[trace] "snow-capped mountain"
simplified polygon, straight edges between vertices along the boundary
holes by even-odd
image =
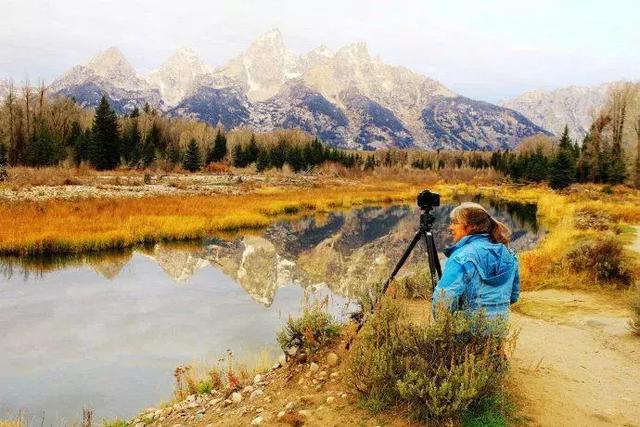
[[[546,131],[516,111],[459,96],[437,81],[398,66],[387,65],[378,58],[371,56],[365,43],[359,42],[344,47],[334,52],[323,45],[300,56],[287,48],[279,31],[272,30],[256,40],[242,53],[222,66],[212,69],[205,65],[192,50],[181,49],[156,70],[144,78],[139,77],[117,48],[110,48],[83,66],[76,66],[51,84],[51,92],[73,97],[84,105],[96,105],[104,92],[118,112],[125,112],[146,102],[165,114],[199,119],[231,129],[240,126],[249,126],[260,132],[282,127],[298,128],[311,132],[330,144],[343,147],[372,149],[385,147],[450,148],[462,149],[485,148],[508,148],[517,145],[522,138]]]
[[[81,105],[94,106],[98,104],[103,94],[108,97],[112,106],[120,112],[130,110],[136,107],[142,107],[146,103],[158,107],[163,107],[164,103],[158,89],[153,87],[145,80],[139,76],[120,51],[116,47],[111,47],[97,55],[84,65],[75,66],[53,82],[49,87],[49,92],[55,95],[62,95],[75,98]]]
[[[560,135],[566,124],[569,128],[571,136],[581,141],[588,131],[594,118],[605,105],[611,90],[625,82],[609,82],[595,86],[572,86],[549,91],[537,90],[524,93],[518,97],[499,103],[504,107],[518,111],[534,123],[552,132],[556,135]]]
[[[158,89],[162,98],[169,107],[174,107],[187,97],[199,84],[199,80],[212,71],[211,69],[201,61],[193,50],[185,48],[179,50],[157,69],[151,72],[146,79],[151,86]]]

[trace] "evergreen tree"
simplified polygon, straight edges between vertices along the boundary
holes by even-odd
[[[174,165],[180,163],[182,156],[182,154],[179,145],[176,143],[170,143],[167,147],[167,151],[166,155],[168,160]]]
[[[207,156],[207,163],[216,162],[220,162],[226,157],[227,153],[227,143],[226,136],[218,129],[213,145]]]
[[[568,133],[568,126],[565,125],[565,128],[553,159],[550,166],[549,175],[550,186],[554,189],[564,189],[576,181],[576,161],[574,156],[573,145]]]
[[[256,140],[254,135],[252,134],[250,141],[245,151],[245,157],[244,161],[246,166],[256,162],[258,157],[259,151]]]
[[[611,147],[610,168],[609,182],[613,184],[620,184],[624,182],[627,176],[626,163],[625,163],[623,150],[620,142],[614,142]]]
[[[4,143],[0,142],[0,167],[6,167],[8,164],[8,150]]]
[[[261,172],[268,169],[270,166],[270,159],[269,152],[265,147],[264,149],[260,149],[257,158],[256,164],[256,168],[257,172]]]
[[[582,147],[577,164],[577,180],[580,182],[596,182],[598,166],[597,168],[598,161],[598,157],[600,149],[599,140],[593,137],[590,131],[583,140]]]
[[[238,143],[233,147],[232,152],[232,163],[234,167],[244,168],[246,166],[244,152],[242,145]]]
[[[131,165],[136,164],[140,159],[140,154],[141,136],[138,125],[138,121],[135,117],[123,136],[121,146],[121,156],[125,163]]]
[[[58,163],[62,157],[62,148],[60,144],[51,133],[48,124],[43,120],[38,119],[34,126],[34,131],[31,144],[29,148],[28,156],[28,164],[32,166],[50,166]]]
[[[285,139],[280,139],[276,145],[270,151],[270,160],[272,166],[278,169],[282,169],[286,161],[287,149],[287,143]]]
[[[144,167],[149,167],[156,159],[156,149],[153,143],[148,140],[144,143],[142,148],[141,159]]]
[[[611,158],[611,148],[607,140],[603,139],[600,143],[600,148],[597,157],[597,161],[596,182],[605,183],[610,183],[612,167]]]
[[[75,142],[78,137],[78,136],[82,134],[82,130],[80,124],[77,120],[74,120],[71,125],[71,127],[69,133],[65,141],[65,147],[73,147]]]
[[[75,165],[79,165],[83,162],[89,160],[89,152],[91,137],[91,133],[90,129],[86,129],[84,132],[79,134],[75,139],[72,144],[73,150],[73,160]]]
[[[120,145],[117,118],[116,113],[112,110],[107,101],[105,96],[103,96],[99,105],[96,109],[95,115],[91,131],[91,138],[89,146],[89,158],[93,166],[99,170],[104,170],[113,169],[118,165],[120,154],[119,143]]]
[[[156,151],[164,156],[166,149],[166,144],[160,130],[158,124],[154,121],[149,132],[146,137],[145,143],[153,145]]]
[[[202,159],[199,147],[195,139],[192,138],[189,143],[184,157],[183,164],[183,168],[191,172],[195,172],[201,169],[202,165]]]

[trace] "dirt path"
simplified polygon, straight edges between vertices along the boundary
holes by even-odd
[[[603,425],[640,426],[640,338],[631,334],[628,327],[629,314],[624,298],[621,294],[591,293],[555,289],[523,293],[521,303],[516,307],[512,317],[514,326],[521,329],[516,351],[513,359],[512,384],[522,402],[524,415],[529,417],[533,425],[550,426],[598,426]],[[640,227],[636,227],[638,235],[629,248],[640,252]]]
[[[522,328],[513,361],[512,383],[523,403],[523,411],[532,421],[533,425],[550,426],[588,426],[611,425],[635,426],[640,425],[640,340],[630,334],[627,325],[629,315],[622,302],[616,302],[607,296],[557,290],[536,291],[523,294],[524,303],[513,316],[513,325]]]

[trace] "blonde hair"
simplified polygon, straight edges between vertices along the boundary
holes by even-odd
[[[462,224],[469,230],[469,234],[489,234],[492,241],[496,243],[502,243],[506,245],[510,242],[511,234],[511,230],[503,223],[493,218],[483,206],[479,204],[471,202],[465,202],[454,208],[450,215],[451,221]]]

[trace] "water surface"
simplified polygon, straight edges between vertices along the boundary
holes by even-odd
[[[249,358],[265,349],[277,355],[276,333],[288,316],[300,312],[302,300],[327,298],[331,312],[344,317],[348,300],[357,288],[384,280],[417,229],[419,210],[406,206],[364,208],[277,222],[258,234],[207,238],[201,242],[177,245],[161,244],[125,251],[62,258],[0,259],[0,417],[26,411],[31,424],[62,425],[78,419],[84,406],[95,408],[95,418],[128,417],[171,396],[174,367],[196,361],[214,361],[231,349],[237,359]],[[534,206],[484,201],[494,214],[514,229],[512,246],[516,251],[533,246],[539,238]],[[436,208],[435,236],[439,249],[452,242],[446,229],[452,204]],[[425,262],[424,249],[419,246],[408,263]]]

